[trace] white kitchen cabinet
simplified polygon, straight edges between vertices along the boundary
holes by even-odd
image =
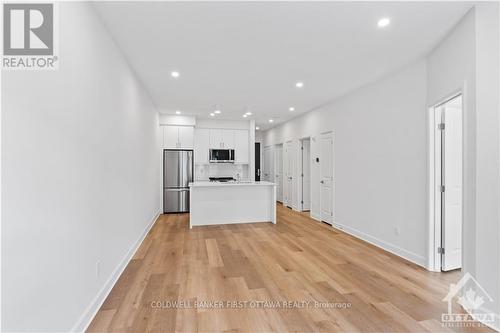
[[[222,129],[222,144],[224,149],[234,149],[235,134],[235,130],[226,129]]]
[[[198,164],[209,164],[210,134],[210,129],[198,128],[194,130],[194,162]]]
[[[235,163],[245,164],[249,163],[249,130],[234,130],[234,141],[235,159]]]
[[[188,126],[179,126],[179,136],[178,134],[179,140],[179,148],[188,149],[193,149],[194,145],[194,127]]]
[[[163,149],[193,149],[194,143],[194,128],[190,126],[172,126],[163,126]]]
[[[209,138],[210,144],[210,148],[215,149],[234,149],[234,130],[230,129],[210,129],[209,132],[210,140]]]
[[[166,149],[177,149],[178,147],[178,127],[176,126],[163,126],[163,148]]]
[[[211,149],[222,149],[222,130],[220,129],[209,129],[209,145]]]

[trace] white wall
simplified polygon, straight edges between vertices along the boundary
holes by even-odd
[[[426,251],[426,139],[426,65],[423,60],[390,77],[356,91],[318,110],[310,112],[265,132],[265,145],[280,143],[305,137],[318,137],[322,132],[334,131],[335,161],[335,225],[340,226],[348,231],[422,265],[425,265]],[[400,231],[400,236],[394,231],[397,226]],[[311,147],[315,155],[314,140]]]
[[[464,201],[464,220],[470,222],[464,224],[463,229],[464,240],[463,249],[463,268],[474,275],[475,273],[474,263],[475,259],[475,222],[476,174],[476,139],[475,76],[475,52],[474,48],[475,42],[474,31],[475,27],[474,10],[470,10],[444,40],[427,57],[428,78],[427,91],[427,103],[429,107],[442,101],[458,91],[463,91],[464,133],[464,181],[463,185]]]
[[[106,284],[130,253],[160,209],[161,173],[160,137],[157,111],[88,3],[68,3],[60,2],[60,65],[58,71],[19,71],[2,73],[2,290],[2,331],[66,331],[83,328],[100,304],[94,302],[103,288],[112,286]],[[100,261],[100,273],[96,277],[96,264]]]
[[[500,23],[500,3],[481,3],[476,6],[476,75],[477,141],[477,176],[476,237],[477,241],[476,264],[476,276],[479,282],[490,293],[494,300],[493,305],[488,305],[489,309],[497,314],[495,328],[500,331],[500,189],[500,76]]]
[[[255,142],[263,142],[263,132],[259,130],[260,131],[255,131]]]
[[[159,117],[159,124],[162,125],[193,126],[197,125],[196,124],[196,117],[194,116],[173,115],[165,114],[160,114]]]
[[[248,130],[250,125],[250,121],[225,120],[211,119],[197,119],[196,123],[196,127],[201,128],[210,128],[233,129],[243,129]]]
[[[500,195],[500,126],[499,75],[500,71],[499,34],[499,4],[493,3],[479,3],[464,18],[447,37],[428,57],[428,100],[429,106],[446,97],[452,92],[460,89],[464,91],[464,132],[465,136],[464,157],[464,207],[463,272],[471,272],[494,299],[494,304],[488,304],[488,311],[500,313],[500,215],[499,211]],[[497,315],[496,329],[500,329],[500,319]]]

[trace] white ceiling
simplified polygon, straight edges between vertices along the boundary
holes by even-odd
[[[268,118],[275,118],[273,126],[317,107],[394,71],[422,57],[432,49],[471,7],[471,3],[457,2],[223,2],[99,2],[94,5],[162,113],[171,113],[177,110],[207,119],[216,106],[223,112],[215,118],[226,119],[241,119],[244,112],[249,110],[261,129],[269,128]],[[383,29],[377,28],[377,21],[383,17],[391,17],[391,25]],[[181,74],[178,79],[171,78],[170,72],[175,70]],[[294,88],[297,81],[304,81],[303,89]],[[296,107],[294,112],[288,112],[290,106]]]

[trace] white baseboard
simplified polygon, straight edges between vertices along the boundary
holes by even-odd
[[[426,268],[426,258],[415,253],[411,252],[399,247],[384,241],[360,231],[345,225],[334,222],[332,226],[335,228],[347,233],[353,236],[361,239],[384,250],[403,258],[420,266]]]
[[[159,211],[148,224],[138,239],[131,247],[122,260],[112,273],[109,278],[76,323],[71,330],[71,332],[84,332],[88,327],[109,294],[119,278],[143,241],[146,236],[157,220],[161,213]]]
[[[481,305],[479,313],[493,313],[495,317],[495,321],[493,323],[489,322],[481,322],[481,323],[494,330],[498,332],[500,332],[500,314],[496,313],[493,311],[482,306]],[[461,306],[467,313],[471,314],[470,311],[469,311],[462,306]]]
[[[310,213],[310,217],[315,220],[317,221],[321,221],[320,217],[316,215],[311,212]]]

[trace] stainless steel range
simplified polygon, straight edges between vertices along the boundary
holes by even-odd
[[[229,182],[234,181],[236,180],[232,177],[209,177],[209,181],[212,182]]]

